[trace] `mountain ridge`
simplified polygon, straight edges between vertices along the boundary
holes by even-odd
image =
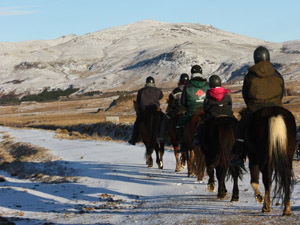
[[[0,42],[0,75],[1,79],[0,88],[0,93],[5,94],[13,92],[23,95],[41,92],[45,89],[65,89],[72,86],[80,89],[81,93],[92,91],[122,91],[138,89],[143,85],[147,76],[153,76],[158,86],[169,88],[175,86],[181,73],[190,73],[191,66],[197,64],[201,65],[203,69],[203,75],[206,79],[213,74],[219,75],[224,82],[235,82],[240,83],[249,66],[253,64],[253,50],[260,45],[264,45],[270,50],[271,60],[282,74],[286,80],[297,80],[300,74],[300,40],[278,43],[269,42],[221,30],[208,25],[185,23],[169,23],[150,20],[144,20],[139,22],[105,29],[83,35],[70,35],[51,40],[31,41],[12,43]]]

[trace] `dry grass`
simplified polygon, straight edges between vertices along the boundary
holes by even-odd
[[[106,116],[119,116],[120,123],[133,123],[135,119],[135,112],[134,112],[132,100],[126,100],[121,102],[110,108],[109,105],[119,96],[117,96],[107,98],[95,97],[73,100],[42,103],[35,103],[37,102],[23,104],[14,106],[4,106],[0,108],[0,124],[7,126],[17,126],[40,125],[73,126],[71,125],[86,124],[93,124],[105,121]],[[283,101],[285,107],[292,111],[298,124],[300,121],[300,98],[298,92],[299,82],[295,82],[293,83],[287,83],[286,87],[292,95],[284,97]],[[239,116],[238,112],[245,106],[244,103],[241,92],[241,86],[228,86],[232,91],[232,98],[234,105],[234,111],[236,116]],[[164,97],[161,101],[163,111],[165,111],[167,104],[167,99],[170,92],[165,92]]]

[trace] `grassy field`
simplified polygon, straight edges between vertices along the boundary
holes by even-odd
[[[119,95],[103,98],[105,97],[88,97],[70,100],[47,102],[27,102],[19,105],[1,106],[0,109],[0,124],[6,126],[17,126],[40,125],[47,125],[68,126],[82,124],[92,124],[106,121],[108,117],[115,116],[119,118],[120,123],[133,123],[135,119],[135,114],[132,100],[136,96],[131,96],[128,98],[122,98],[122,101],[118,101]],[[286,85],[288,96],[284,97],[283,102],[285,107],[292,111],[299,125],[300,119],[300,100],[299,93],[297,93],[297,87],[299,87],[299,83],[287,83]],[[242,97],[241,90],[241,86],[227,86],[232,90],[233,110],[238,118],[238,111],[245,107]],[[162,110],[165,111],[167,104],[167,99],[170,92],[164,92],[164,97],[161,101]]]

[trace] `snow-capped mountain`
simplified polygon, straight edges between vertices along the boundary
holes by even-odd
[[[300,74],[300,40],[282,43],[273,43],[220,30],[208,25],[185,23],[166,23],[149,20],[145,20],[137,23],[106,29],[80,36],[72,35],[64,36],[54,40],[30,41],[14,43],[0,42],[0,93],[6,94],[11,92],[26,94],[39,92],[46,88],[52,89],[73,87],[80,88],[82,92],[95,91],[101,91],[134,90],[140,88],[145,82],[146,76],[153,76],[158,86],[163,87],[175,87],[181,73],[190,73],[191,66],[197,64],[202,65],[204,78],[214,74],[219,75],[223,81],[237,82],[241,80],[248,67],[253,64],[253,52],[257,46],[261,45],[265,46],[270,50],[271,60],[283,75],[286,80],[293,80],[298,78]]]

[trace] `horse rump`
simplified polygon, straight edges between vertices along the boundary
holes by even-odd
[[[258,174],[260,170],[263,175],[263,180],[265,188],[265,197],[264,201],[263,212],[267,212],[270,211],[270,199],[271,183],[275,181],[273,200],[278,197],[283,203],[285,207],[283,215],[291,215],[290,199],[294,176],[292,166],[292,161],[297,142],[296,139],[296,125],[294,116],[290,111],[282,107],[276,106],[272,107],[266,107],[254,112],[250,119],[249,127],[248,128],[245,139],[245,145],[247,150],[251,175],[251,184],[254,189],[256,197],[261,195],[258,189]]]

